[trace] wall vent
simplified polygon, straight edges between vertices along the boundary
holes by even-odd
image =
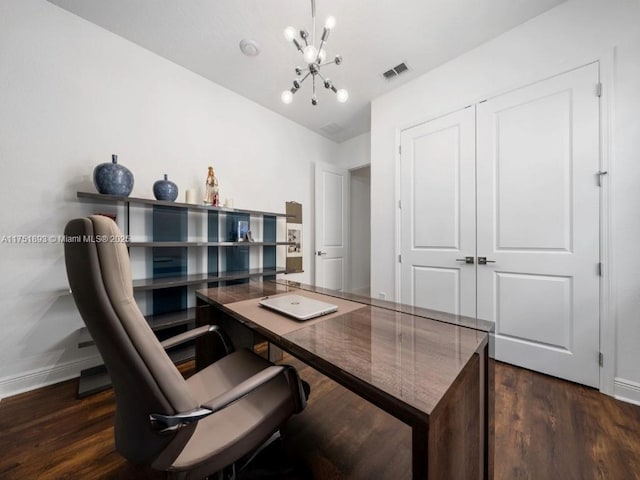
[[[408,69],[407,65],[403,62],[392,68],[386,71],[382,74],[385,79],[389,80],[399,75],[408,71]]]

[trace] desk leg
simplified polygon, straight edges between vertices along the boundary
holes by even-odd
[[[278,347],[272,343],[268,342],[268,360],[275,363],[282,360],[283,358],[283,350]]]
[[[199,371],[203,369],[215,361],[215,340],[213,335],[206,335],[197,339],[196,340],[196,370]],[[211,311],[212,307],[201,299],[197,298],[196,303],[196,317],[195,322],[197,327],[211,324]]]
[[[414,425],[412,428],[412,478],[416,480],[420,479],[423,480],[428,478],[428,423]]]
[[[484,478],[487,480],[493,480],[494,476],[495,448],[495,362],[490,359],[489,354],[489,345],[487,345],[484,354],[484,381],[484,398],[485,402],[484,415],[485,440],[484,463]]]

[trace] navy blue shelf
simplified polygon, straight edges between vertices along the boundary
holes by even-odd
[[[170,277],[165,277],[133,280],[134,291],[155,290],[190,285],[207,283],[225,281],[245,279],[275,275],[279,273],[285,273],[286,269],[283,267],[275,268],[258,268],[229,272],[194,274],[185,275]]]

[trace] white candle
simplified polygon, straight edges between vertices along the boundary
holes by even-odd
[[[185,193],[185,199],[186,203],[193,204],[198,204],[196,190],[194,189],[187,189]]]

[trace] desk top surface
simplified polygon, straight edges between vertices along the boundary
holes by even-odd
[[[308,291],[381,308],[396,312],[400,312],[454,325],[462,326],[485,332],[494,332],[494,323],[488,321],[419,307],[342,292],[289,281],[278,280],[276,281],[250,282],[250,283],[199,290],[197,295],[210,303],[222,305],[248,299],[289,292]]]
[[[462,326],[460,321],[454,322],[408,313],[403,308],[393,309],[391,301],[382,306],[366,298],[340,294],[334,291],[332,296],[341,306],[336,314],[301,323],[260,308],[256,304],[262,297],[294,292],[316,297],[320,290],[308,287],[301,290],[290,284],[275,282],[261,282],[199,290],[197,296],[208,303],[216,305],[278,345],[329,376],[366,396],[372,394],[390,402],[398,403],[405,407],[410,415],[429,415],[473,356],[488,343],[488,329]],[[283,327],[285,322],[291,322],[291,328]],[[442,318],[455,317],[444,314]],[[463,319],[467,324],[472,319]]]

